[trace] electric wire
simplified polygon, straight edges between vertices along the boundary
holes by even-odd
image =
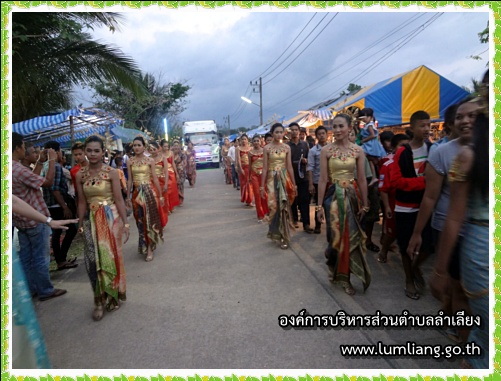
[[[303,28],[294,39],[281,54],[273,63],[260,74],[253,78],[253,80],[255,80],[260,77],[262,77],[266,75],[265,73],[279,60],[292,45],[299,37],[317,14],[318,13],[314,13],[314,14],[306,24]]]
[[[270,75],[275,71],[279,69],[281,65],[282,65],[294,54],[296,50],[300,48],[303,44],[309,37],[320,25],[323,21],[328,15],[328,13],[326,13],[326,14],[317,24],[310,32],[290,54],[282,60],[282,62],[269,73],[266,75]],[[312,42],[316,39],[323,30],[322,30],[315,36]],[[283,72],[286,69],[282,69],[279,74]],[[305,49],[309,47],[311,45],[307,45]],[[265,84],[270,82],[269,81],[265,83]],[[336,14],[334,17],[338,14],[336,12]],[[272,79],[275,78],[274,76]]]
[[[332,70],[327,73],[328,74],[323,75],[303,88],[295,92],[295,98],[288,97],[274,104],[271,108],[276,108],[281,106],[284,104],[293,100],[299,99],[303,96],[308,94],[317,89],[328,84],[328,81],[330,81],[349,71],[363,63],[365,59],[362,57],[362,53],[367,53],[378,46],[378,45],[394,35],[402,29],[423,16],[423,14],[413,16],[382,36],[378,39],[354,54]],[[331,78],[325,78],[327,77],[348,64],[351,64],[350,68]],[[361,57],[362,61],[353,66],[353,59]],[[305,93],[302,92],[312,86],[316,86],[313,89]],[[385,49],[396,41],[394,41],[381,49]],[[314,85],[319,82],[323,82],[318,86]],[[399,37],[404,39],[405,37]]]
[[[307,92],[299,94],[295,91],[295,98],[289,97],[277,103],[269,108],[277,108],[286,103],[299,99],[305,95],[308,94],[317,89],[328,84],[332,80],[350,71],[366,62],[365,57],[361,61],[355,64],[349,59],[344,63],[329,73],[331,73],[348,63],[352,64],[348,69],[330,78],[328,78],[326,82],[324,76],[315,82],[322,80],[325,82]],[[414,33],[424,30],[423,27],[427,28],[426,24],[434,21],[436,17],[440,17],[443,13],[442,14],[433,16],[425,22],[410,32],[385,46],[377,53],[373,57],[376,62],[379,58],[376,56],[379,54],[388,58],[387,54],[393,55],[392,50],[396,49],[393,46],[401,41],[404,41],[399,44],[407,44],[410,40],[407,38],[413,38]],[[391,30],[387,36],[383,36],[378,43],[380,43],[393,35],[402,28],[399,26],[392,31]],[[322,99],[329,99],[345,88],[344,85],[334,92],[329,97],[325,97]],[[358,74],[346,84],[348,85],[360,78]],[[312,85],[311,84],[298,91],[301,92]],[[353,56],[360,56],[359,52]],[[399,46],[397,50],[404,46],[403,45]],[[369,50],[367,49],[363,49],[360,52]],[[410,22],[418,20],[416,18]],[[377,44],[373,43],[373,47]],[[385,52],[389,49],[389,53]]]
[[[284,68],[277,74],[266,82],[264,83],[268,84],[282,73],[296,61],[311,45],[322,33],[327,27],[336,17],[339,13],[338,11],[327,23],[323,28],[314,38],[309,44],[309,45],[304,48],[292,61],[290,61],[288,65]]]

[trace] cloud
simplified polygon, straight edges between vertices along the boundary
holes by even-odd
[[[222,124],[224,117],[230,115],[233,127],[255,125],[259,120],[259,109],[254,105],[242,103],[239,96],[246,95],[259,104],[259,95],[252,92],[249,82],[257,80],[261,74],[263,82],[263,108],[265,121],[273,114],[289,117],[315,104],[337,95],[352,82],[365,86],[410,70],[423,64],[459,85],[469,85],[472,77],[479,78],[485,69],[486,61],[476,61],[467,57],[488,47],[479,43],[477,33],[485,28],[488,18],[487,12],[446,12],[432,23],[428,21],[438,13],[380,12],[341,12],[334,18],[335,13],[293,12],[234,12],[229,10],[180,12],[148,8],[144,10],[126,13],[127,24],[121,32],[112,35],[106,30],[95,31],[95,36],[115,44],[135,59],[144,72],[163,73],[166,82],[185,81],[191,86],[188,109],[179,117],[185,120],[213,119]],[[266,69],[279,57],[271,69]],[[289,45],[290,49],[279,59]],[[414,29],[414,39],[409,40]],[[297,57],[306,46],[304,53]]]

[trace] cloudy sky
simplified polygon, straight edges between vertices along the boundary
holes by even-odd
[[[229,115],[231,127],[259,125],[259,106],[243,102],[240,97],[244,95],[259,105],[259,94],[254,92],[250,82],[263,78],[263,118],[265,123],[272,118],[287,119],[320,102],[334,98],[352,82],[365,86],[424,65],[457,84],[471,87],[471,78],[480,79],[485,70],[489,55],[487,44],[481,44],[477,34],[487,26],[489,16],[487,12],[464,12],[463,8],[452,12],[373,12],[329,11],[283,12],[247,11],[226,7],[216,11],[197,8],[170,10],[156,6],[125,13],[125,26],[113,34],[105,29],[93,31],[95,38],[118,47],[125,53],[134,58],[143,71],[163,76],[165,82],[184,82],[191,86],[188,108],[179,116],[179,121],[212,119],[223,127]],[[80,94],[77,101],[89,105],[93,102],[89,95]],[[471,59],[471,55],[481,55],[482,61]]]

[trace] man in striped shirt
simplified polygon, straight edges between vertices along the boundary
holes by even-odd
[[[13,213],[13,224],[18,230],[20,249],[19,256],[32,295],[38,295],[40,301],[48,300],[65,294],[66,290],[54,288],[49,276],[50,250],[49,240],[51,231],[49,224],[52,219],[39,187],[49,188],[53,185],[57,155],[54,150],[48,149],[47,154],[43,153],[37,162],[33,171],[23,166],[20,162],[25,156],[25,147],[22,135],[13,132],[12,137],[12,193],[47,217],[47,223],[38,223],[25,217]],[[48,170],[45,178],[39,175],[44,161],[48,161]]]
[[[407,247],[412,234],[425,188],[425,180],[424,175],[430,144],[428,140],[430,129],[430,115],[424,111],[418,111],[412,114],[410,121],[413,136],[409,144],[406,144],[397,151],[394,157],[395,165],[391,165],[391,184],[396,189],[395,198],[395,210],[396,234],[406,278],[405,295],[412,299],[420,299],[419,289],[424,287],[424,280],[419,266],[431,251],[432,239],[431,227],[429,221],[422,234],[422,244],[420,252],[416,252],[411,256],[407,256]]]

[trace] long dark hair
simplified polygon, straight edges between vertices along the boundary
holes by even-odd
[[[487,104],[484,110],[478,113],[473,130],[473,138],[472,140],[474,156],[473,165],[468,177],[475,190],[479,190],[484,198],[488,198],[489,186],[489,115],[488,98],[483,100]],[[489,81],[489,70],[484,75],[482,82],[482,85],[488,87]],[[488,96],[488,92],[484,95]]]

